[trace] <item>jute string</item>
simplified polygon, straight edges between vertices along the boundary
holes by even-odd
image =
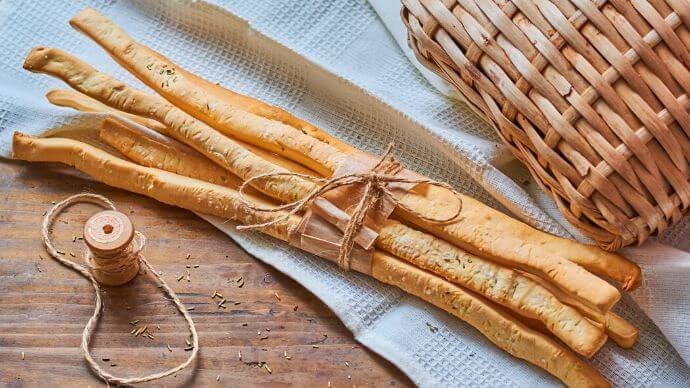
[[[129,247],[126,248],[124,254],[117,257],[105,259],[97,256],[88,247],[85,254],[88,265],[84,266],[64,258],[56,249],[50,236],[50,229],[58,215],[66,208],[74,204],[82,202],[95,204],[109,210],[116,210],[115,206],[110,200],[103,196],[89,193],[83,193],[71,196],[54,205],[46,214],[43,220],[41,232],[43,242],[49,254],[56,260],[77,272],[90,281],[95,291],[95,305],[94,312],[83,330],[81,346],[88,364],[95,374],[106,382],[119,385],[124,384],[132,384],[156,380],[175,373],[185,368],[193,362],[197,356],[199,347],[197,331],[191,317],[176,294],[158,274],[153,267],[141,253],[146,240],[142,233],[137,232]],[[162,372],[143,376],[126,378],[114,376],[101,368],[91,355],[89,347],[94,331],[102,315],[102,302],[100,285],[90,271],[100,271],[108,276],[117,276],[136,260],[140,262],[155,279],[185,319],[192,338],[192,351],[187,360],[175,367]],[[104,264],[108,262],[113,264]]]
[[[403,209],[412,215],[427,222],[438,224],[448,223],[454,220],[460,215],[462,208],[462,196],[450,184],[429,179],[412,179],[396,176],[403,168],[402,164],[392,157],[393,143],[390,143],[385,152],[370,170],[358,173],[353,173],[331,178],[321,178],[303,174],[288,172],[261,174],[244,181],[239,190],[241,201],[250,209],[263,212],[277,212],[289,210],[282,216],[267,222],[249,225],[241,225],[236,228],[242,230],[263,228],[282,222],[301,211],[305,210],[313,200],[327,193],[340,187],[356,184],[363,184],[363,192],[344,229],[337,260],[338,265],[345,270],[349,270],[351,265],[351,253],[354,246],[355,237],[361,228],[369,211],[384,197],[390,200],[394,205]],[[449,191],[457,198],[459,202],[457,211],[447,218],[440,218],[428,217],[400,202],[386,185],[391,183],[426,184],[441,187]],[[257,206],[250,201],[246,199],[244,191],[251,183],[279,176],[299,177],[323,185],[308,194],[302,199],[275,207],[269,208]]]

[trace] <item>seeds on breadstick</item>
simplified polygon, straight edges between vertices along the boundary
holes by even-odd
[[[251,99],[243,95],[242,102],[229,103],[216,88],[211,92],[206,91],[205,84],[160,54],[136,42],[114,23],[94,10],[86,9],[69,22],[99,44],[119,63],[152,88],[189,113],[228,134],[306,165],[325,176],[329,176],[346,156],[345,153],[318,140],[324,133],[319,130],[301,131],[288,125],[293,121],[281,116],[281,125],[263,125],[252,117],[235,126],[233,121],[223,121],[227,116],[250,117],[239,112],[237,107]],[[490,257],[508,265],[523,268],[557,284],[568,292],[579,292],[579,297],[586,298],[593,296],[581,289],[583,284],[594,284],[593,293],[605,289],[596,306],[604,312],[617,300],[617,295],[600,280],[596,280],[564,261],[572,261],[594,273],[623,283],[623,288],[628,290],[637,286],[642,278],[639,267],[619,256],[541,232],[467,197],[463,201],[463,220],[449,225],[431,225],[399,208],[394,214],[477,255]],[[411,191],[401,201],[414,210],[425,214],[433,209],[451,214],[454,210],[447,207],[457,206],[455,198],[450,197],[448,192],[420,184],[421,189]],[[176,82],[166,83],[173,74],[168,74],[168,69],[174,69]],[[233,92],[225,91],[225,97]]]
[[[608,386],[607,382],[591,367],[544,335],[528,328],[509,315],[494,307],[488,302],[449,282],[403,262],[389,255],[377,251],[373,256],[371,272],[374,278],[397,287],[439,307],[474,326],[496,345],[514,356],[535,364],[562,380],[567,385],[577,387]],[[51,138],[36,138],[16,133],[13,139],[13,158],[32,161],[61,162],[72,166],[109,185],[145,195],[165,203],[245,223],[261,222],[264,215],[251,211],[240,200],[237,192],[229,188],[204,182],[122,160],[90,145],[69,139]],[[299,217],[295,216],[261,231],[284,241],[299,221]]]
[[[114,109],[96,100],[77,91],[69,89],[54,89],[46,93],[46,97],[50,103],[59,106],[66,107],[85,112],[92,112],[111,113],[121,115],[135,122],[162,134],[167,134],[167,128],[158,121]]]
[[[376,243],[377,247],[463,287],[484,296],[516,313],[541,321],[554,334],[576,352],[587,357],[593,356],[607,340],[603,329],[590,323],[579,311],[562,303],[551,293],[536,282],[516,272],[471,254],[451,244],[430,235],[417,231],[394,220],[387,220]]]
[[[314,170],[323,175],[333,171],[344,159],[344,155],[336,148],[302,132],[295,128],[280,121],[272,120],[238,108],[219,98],[209,101],[207,92],[197,93],[194,89],[199,89],[200,85],[186,76],[178,67],[159,54],[136,42],[111,21],[92,9],[85,9],[69,21],[72,26],[92,38],[108,52],[115,60],[146,84],[175,105],[195,117],[203,110],[207,112],[214,110],[214,115],[204,115],[209,125],[222,133],[280,154],[288,154],[290,158]],[[326,164],[326,168],[319,163],[315,163],[304,155],[319,155],[319,160]]]
[[[372,276],[382,282],[396,286],[409,293],[415,295],[465,321],[480,331],[483,335],[500,348],[514,356],[525,360],[546,370],[571,387],[608,387],[606,380],[592,367],[548,337],[526,326],[513,317],[493,307],[491,303],[449,282],[411,265],[379,252],[375,252],[372,265]]]
[[[105,74],[99,72],[81,60],[61,50],[52,48],[38,47],[30,51],[24,63],[24,68],[33,72],[45,73],[60,78],[75,89],[113,108],[149,118],[158,120],[167,127],[170,136],[192,147],[231,172],[243,179],[262,174],[288,171],[259,157],[229,138],[219,133],[200,121],[195,119],[157,95],[150,95],[133,88]],[[284,201],[295,201],[315,187],[311,182],[291,177],[283,176],[266,183],[262,181],[253,186],[262,192],[275,196]]]

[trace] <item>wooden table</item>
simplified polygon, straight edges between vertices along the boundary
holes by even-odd
[[[334,314],[320,301],[297,283],[242,251],[232,240],[192,213],[92,181],[71,169],[51,164],[30,164],[0,160],[0,384],[12,386],[104,386],[89,370],[79,348],[83,326],[93,311],[94,293],[88,281],[50,258],[42,247],[39,230],[43,214],[53,202],[83,191],[99,193],[111,198],[121,210],[129,215],[138,229],[149,238],[145,254],[188,307],[194,307],[192,314],[200,336],[201,353],[194,367],[149,385],[156,386],[329,386],[411,386],[411,382],[391,364],[359,345]],[[139,276],[127,286],[106,288],[104,292],[105,314],[93,342],[93,353],[106,370],[121,376],[159,371],[177,364],[189,355],[185,350],[188,334],[181,317],[164,297],[151,278]],[[98,208],[90,205],[79,205],[66,212],[56,224],[54,235],[59,248],[81,260],[82,242],[73,238],[80,235],[83,222]],[[154,339],[129,334],[133,329],[147,325]],[[218,307],[210,297],[214,289],[227,300],[225,309]],[[190,281],[176,279],[190,270]]]

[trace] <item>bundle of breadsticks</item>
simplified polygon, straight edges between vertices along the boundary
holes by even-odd
[[[168,204],[228,219],[319,255],[324,247],[318,233],[333,233],[351,237],[354,248],[346,251],[353,261],[347,267],[404,290],[469,323],[504,351],[541,367],[569,386],[609,386],[603,377],[577,355],[590,358],[610,339],[626,349],[636,343],[637,329],[611,311],[621,294],[611,281],[628,291],[641,283],[640,267],[619,255],[543,233],[433,181],[399,168],[383,173],[373,172],[372,161],[385,159],[363,153],[281,109],[221,87],[188,72],[155,51],[135,41],[110,20],[89,8],[72,18],[70,24],[100,45],[115,60],[158,94],[152,94],[130,87],[60,49],[40,47],[31,49],[23,65],[27,70],[60,78],[74,90],[53,90],[46,95],[51,103],[84,111],[113,113],[100,130],[101,141],[110,147],[98,147],[69,138],[49,137],[37,138],[15,133],[12,156],[21,160],[65,163],[111,186],[139,193]],[[390,197],[393,186],[397,189],[391,209],[375,220],[381,195]],[[338,180],[339,185],[358,185],[359,198],[337,193],[348,187],[329,187],[344,173],[350,180]],[[369,213],[355,224],[353,205],[369,203]],[[381,185],[382,175],[387,179],[379,196],[367,197],[365,185]],[[308,235],[310,218],[317,219],[315,235]],[[371,170],[352,170],[353,161],[358,161]],[[342,259],[339,255],[321,254],[327,260]]]

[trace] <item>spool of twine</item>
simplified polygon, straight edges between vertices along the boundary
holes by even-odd
[[[97,194],[81,193],[67,198],[53,206],[44,217],[41,231],[43,242],[48,252],[54,259],[77,272],[90,281],[95,291],[95,309],[83,331],[81,345],[87,363],[94,373],[107,383],[118,384],[132,384],[156,380],[184,369],[196,359],[199,347],[198,335],[190,315],[176,294],[160,276],[141,253],[146,241],[145,236],[137,231],[127,216],[117,211],[113,203],[105,197]],[[115,286],[127,283],[138,274],[141,266],[147,269],[146,273],[151,274],[184,318],[192,337],[192,351],[187,360],[175,367],[159,373],[135,377],[117,377],[103,370],[93,358],[89,349],[94,330],[102,314],[101,284]],[[66,259],[55,247],[50,236],[50,229],[56,217],[66,208],[78,202],[92,203],[107,209],[96,214],[87,221],[84,227],[84,238],[87,248],[85,252],[85,266]]]

